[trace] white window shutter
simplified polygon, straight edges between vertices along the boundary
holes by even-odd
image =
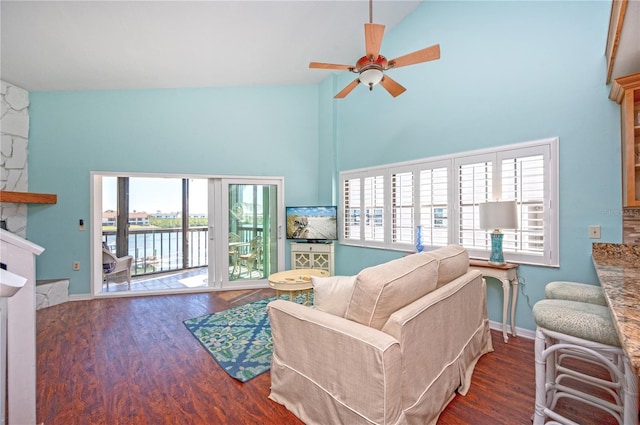
[[[422,228],[422,243],[426,246],[444,246],[448,244],[449,232],[448,218],[449,210],[449,183],[448,179],[449,171],[447,167],[439,167],[437,168],[429,168],[420,170],[419,193],[420,203],[420,217],[419,224]]]
[[[491,248],[491,243],[487,231],[479,229],[479,211],[478,204],[487,202],[493,200],[493,167],[494,161],[490,160],[484,160],[480,162],[458,164],[457,168],[458,194],[458,239],[455,243],[471,249],[472,248],[486,250]]]
[[[384,198],[384,175],[364,177],[363,192],[363,201],[364,215],[361,220],[364,224],[364,235],[363,240],[367,241],[384,242],[385,218],[384,213],[385,209]]]
[[[361,186],[362,180],[358,178],[344,180],[343,185],[343,194],[342,198],[343,202],[343,228],[342,239],[347,240],[360,240],[361,236]]]
[[[393,173],[391,176],[391,243],[408,244],[413,244],[414,236],[414,214],[415,210],[414,201],[414,174],[411,170],[405,172]]]
[[[518,208],[519,226],[517,230],[504,230],[503,251],[532,255],[543,256],[545,243],[544,236],[545,201],[545,175],[543,154],[530,156],[502,159],[502,200],[516,200]]]

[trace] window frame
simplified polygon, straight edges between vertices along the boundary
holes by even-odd
[[[447,238],[449,244],[460,244],[460,199],[458,166],[468,164],[491,160],[491,193],[486,200],[502,199],[502,165],[505,160],[541,155],[543,163],[543,251],[539,254],[509,251],[505,249],[505,259],[514,262],[552,267],[559,267],[559,166],[558,161],[559,137],[552,137],[543,139],[410,161],[344,171],[339,173],[340,192],[340,243],[344,245],[412,252],[416,250],[415,243],[416,224],[421,218],[421,171],[442,168],[447,168]],[[345,181],[359,179],[362,187],[363,178],[376,175],[384,177],[384,205],[383,209],[384,241],[374,241],[363,239],[363,220],[360,221],[360,237],[346,239],[344,225]],[[413,209],[414,235],[412,243],[393,241],[394,232],[399,230],[393,228],[393,176],[397,174],[411,172],[413,181]],[[490,243],[487,249],[468,248],[471,258],[488,259],[490,254]],[[438,247],[423,242],[426,250]],[[486,233],[488,238],[488,231],[476,229]],[[363,196],[361,191],[361,205]]]

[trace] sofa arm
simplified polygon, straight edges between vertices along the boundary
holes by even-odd
[[[364,418],[375,423],[393,423],[402,415],[401,390],[401,353],[398,341],[391,336],[373,328],[302,305],[283,300],[275,300],[267,306],[272,329],[273,343],[272,378],[271,398],[284,405],[305,421],[320,423],[328,421],[353,422],[355,417]]]

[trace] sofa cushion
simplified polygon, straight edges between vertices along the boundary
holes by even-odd
[[[364,269],[358,274],[345,317],[350,320],[378,329],[382,328],[392,313],[427,294],[436,288],[438,261],[432,257],[419,254],[413,254],[375,266]]]
[[[356,280],[356,276],[337,276],[323,277],[311,276],[311,280],[314,292],[314,307],[318,310],[326,312],[340,317],[344,317]]]
[[[427,255],[439,260],[437,287],[438,288],[451,281],[461,276],[467,272],[469,267],[469,256],[467,250],[461,246],[455,245],[450,245],[427,252],[423,253],[423,255]]]

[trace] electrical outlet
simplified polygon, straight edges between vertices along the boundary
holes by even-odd
[[[601,229],[599,225],[593,225],[589,226],[589,237],[592,239],[600,239],[601,235]]]
[[[76,271],[80,270],[80,262],[78,261],[74,261],[73,264],[73,270]]]

